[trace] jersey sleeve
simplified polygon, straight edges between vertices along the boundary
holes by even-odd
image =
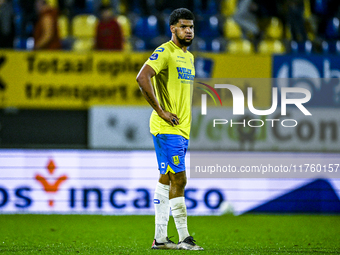
[[[152,67],[156,73],[157,74],[162,70],[167,68],[169,55],[170,54],[169,49],[168,49],[164,47],[158,47],[149,58],[145,63],[146,64]]]

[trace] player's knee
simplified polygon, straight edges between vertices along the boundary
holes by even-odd
[[[166,185],[170,185],[170,179],[168,175],[166,175],[160,174],[159,181],[159,183]]]
[[[187,178],[185,177],[181,178],[177,178],[175,181],[175,185],[180,188],[184,188],[186,186],[187,182]]]

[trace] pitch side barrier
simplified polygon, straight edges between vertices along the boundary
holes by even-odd
[[[124,152],[106,151],[72,150],[0,150],[0,214],[16,213],[71,214],[113,214],[117,215],[134,214],[154,214],[153,199],[154,188],[159,175],[154,151],[128,151]],[[324,177],[324,171],[331,171],[339,176],[339,166],[336,171],[336,163],[339,157],[335,154],[303,153],[295,156],[295,162],[289,162],[296,164],[296,179],[291,172],[290,178],[277,178],[280,174],[275,172],[272,178],[263,178],[260,172],[256,178],[247,178],[249,173],[243,178],[231,178],[230,173],[224,172],[222,177],[216,178],[216,173],[202,173],[194,178],[194,173],[188,169],[192,166],[187,159],[188,181],[185,193],[188,215],[220,215],[226,213],[242,214],[251,211],[257,212],[290,213],[340,213],[340,179],[327,179],[317,180],[308,178],[306,170],[310,172],[322,170],[320,178]],[[226,155],[233,160],[229,164],[237,165],[237,161],[243,165],[250,164],[258,164],[261,157],[272,158],[272,166],[282,157],[282,153],[260,153],[230,152]],[[313,160],[323,159],[322,166],[311,166]],[[301,169],[305,178],[297,178]],[[245,162],[244,158],[253,159]],[[211,155],[216,158],[218,154]],[[306,163],[310,164],[308,169]]]

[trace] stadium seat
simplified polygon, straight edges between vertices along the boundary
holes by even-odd
[[[136,51],[145,51],[146,49],[146,44],[144,40],[139,38],[135,38],[137,39],[133,40],[132,45],[133,50]]]
[[[195,50],[206,52],[216,52],[214,53],[224,52],[226,48],[226,41],[222,38],[215,38],[209,39],[197,38],[192,48]]]
[[[292,38],[292,36],[291,31],[289,26],[286,26],[285,33],[285,39],[287,40],[291,40]]]
[[[254,53],[254,48],[252,43],[248,40],[233,40],[228,42],[228,53],[235,54],[241,54],[239,53],[245,54],[249,54]]]
[[[195,13],[195,15],[214,15],[218,13],[220,8],[217,4],[218,1],[214,0],[208,0],[203,3],[203,1],[198,0],[194,0],[193,3],[193,13]]]
[[[291,41],[290,45],[291,47],[291,53],[301,53],[308,54],[312,53],[313,47],[313,45],[311,41],[307,40],[308,41],[302,42]]]
[[[266,29],[266,37],[269,39],[282,39],[283,33],[283,26],[281,21],[277,18],[276,17],[272,17],[268,26]]]
[[[265,40],[261,42],[259,46],[259,53],[270,54],[280,54],[285,52],[285,48],[282,42],[278,40]]]
[[[223,52],[226,50],[226,44],[227,44],[224,38],[214,38],[216,39],[211,40],[210,44],[211,46],[211,51],[216,53]]]
[[[328,54],[340,54],[340,42],[339,40],[337,41],[323,41],[322,43],[322,47],[323,53]]]
[[[211,16],[201,19],[198,23],[198,31],[196,31],[196,32],[199,37],[208,38],[216,38],[221,36],[220,28],[220,24],[219,20],[217,16]]]
[[[58,2],[58,0],[47,0],[46,2],[51,6],[55,8],[58,8],[59,7]]]
[[[304,0],[304,18],[306,19],[310,19],[312,16],[311,5],[310,0]]]
[[[165,35],[166,36],[169,38],[173,37],[172,36],[172,34],[168,23],[164,23],[164,27]]]
[[[22,27],[23,17],[21,13],[19,13],[14,16],[14,25],[15,35],[18,36],[22,35],[23,31],[22,32]]]
[[[94,39],[92,38],[78,38],[78,40],[77,38],[73,44],[72,49],[72,50],[77,51],[89,51],[93,49],[94,45]]]
[[[213,15],[217,13],[218,13],[218,11],[219,7],[218,7],[216,2],[218,2],[213,0],[208,0],[207,3],[206,9],[203,10],[203,14]]]
[[[23,50],[33,50],[34,46],[34,41],[33,37],[27,38],[16,37],[14,40],[13,47],[14,45],[14,49]]]
[[[86,6],[86,11],[91,14],[92,12],[93,14],[95,10],[94,9],[94,1],[97,1],[95,0],[85,0]]]
[[[233,18],[227,18],[224,24],[224,34],[225,38],[230,39],[241,39],[242,37],[242,31],[240,27],[235,21]]]
[[[237,9],[237,0],[223,0],[221,4],[221,13],[226,16],[230,16],[234,15]]]
[[[209,47],[208,43],[209,44],[208,40],[206,40],[202,38],[197,37],[193,42],[193,45],[189,47],[193,48],[191,49],[195,51],[199,51],[204,52],[209,51]]]
[[[160,32],[162,35],[168,37],[166,38],[171,38],[172,34],[170,30],[169,22],[169,18],[170,14],[163,12],[158,18],[160,28],[161,28]]]
[[[315,1],[314,2],[314,11],[316,14],[325,15],[328,13],[328,0],[317,0]]]
[[[94,13],[95,11],[94,7],[95,7],[94,1],[98,1],[96,0],[85,0],[85,3],[79,2],[79,4],[76,4],[76,2],[73,3],[72,13],[76,15],[80,15],[87,14],[89,15]]]
[[[125,14],[126,16],[127,12],[127,8],[126,4],[128,4],[128,1],[118,1],[119,3],[116,10],[115,9],[115,13],[120,14]],[[101,0],[101,5],[104,6],[110,6],[112,1],[113,0]],[[93,0],[96,1],[98,0]]]
[[[336,17],[331,18],[333,19],[328,20],[325,33],[327,39],[340,39],[340,22],[338,18]]]
[[[138,15],[142,15],[144,14],[143,12],[142,1],[127,1],[129,2],[129,6],[128,8],[130,11],[131,12]]]
[[[19,37],[21,36],[25,37],[30,36],[32,36],[34,28],[33,22],[30,21],[25,24],[25,26],[24,27],[22,23],[23,21],[23,15],[20,11],[20,13],[15,14],[14,19],[14,29],[15,35]]]
[[[131,24],[129,20],[126,16],[122,15],[120,15],[117,17],[117,21],[120,25],[122,29],[123,33],[125,39],[129,38],[131,35]]]
[[[156,37],[160,35],[159,29],[158,26],[158,21],[156,16],[152,15],[148,17],[141,17],[138,19],[136,24],[134,28],[134,35],[140,38],[144,39],[148,39]]]
[[[133,47],[130,41],[126,40],[125,42],[124,40],[123,49],[125,51],[132,51],[133,49]]]
[[[67,38],[69,35],[69,23],[68,18],[64,15],[63,15],[58,18],[58,26],[60,38],[63,39]]]
[[[87,38],[91,37],[92,38],[95,36],[97,23],[98,23],[98,19],[93,15],[91,15],[82,14],[74,17],[72,21],[72,30],[73,36],[80,38]]]
[[[13,10],[15,14],[21,14],[22,11],[20,5],[20,0],[13,0],[12,2],[13,6]]]

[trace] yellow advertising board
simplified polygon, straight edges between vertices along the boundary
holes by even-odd
[[[135,79],[138,71],[149,54],[135,54],[105,53],[84,54],[65,52],[0,52],[0,56],[3,62],[0,71],[0,76],[3,84],[3,89],[1,101],[1,107],[38,108],[84,109],[94,105],[120,105],[129,104],[138,105],[145,104]]]
[[[138,72],[146,60],[150,56],[150,52],[144,53],[93,52],[87,53],[63,52],[30,52],[0,51],[0,108],[12,107],[29,109],[33,108],[42,109],[86,109],[94,105],[147,105],[146,101],[141,94],[135,79]],[[242,78],[253,77],[269,78],[271,73],[271,56],[265,57],[253,56],[245,58],[227,55],[205,54],[200,56],[212,62],[211,78],[234,77]]]

